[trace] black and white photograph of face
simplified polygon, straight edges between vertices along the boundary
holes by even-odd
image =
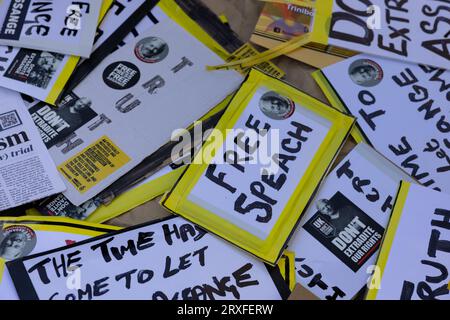
[[[4,229],[3,234],[2,240],[0,244],[0,257],[8,261],[20,258],[27,255],[31,253],[34,248],[36,244],[36,236],[33,230],[27,227],[23,226],[12,226]]]
[[[383,77],[383,71],[381,67],[375,62],[367,59],[361,59],[356,61],[355,61],[350,65],[349,72],[350,77],[355,84],[366,87],[372,87],[378,85],[382,81]]]
[[[338,219],[339,217],[339,212],[332,204],[328,199],[321,199],[316,202],[316,207],[319,212],[323,215],[327,216],[332,220]]]
[[[275,120],[283,120],[288,118],[292,115],[295,110],[295,103],[291,100],[285,97],[284,97],[273,91],[271,91],[264,94],[260,99],[259,106],[262,112],[268,117]]]
[[[156,63],[161,61],[166,58],[169,52],[169,47],[165,41],[157,37],[149,37],[143,39],[138,42],[135,48],[135,53],[138,59],[146,63]]]

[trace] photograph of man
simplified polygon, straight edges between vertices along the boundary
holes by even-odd
[[[335,230],[335,234],[337,234],[345,229],[351,223],[354,218],[359,216],[359,209],[353,206],[347,205],[342,206],[344,207],[338,207],[335,205],[333,205],[331,201],[327,199],[321,199],[316,202],[316,207],[319,213],[327,217],[329,224],[333,226]],[[361,225],[353,224],[354,227],[362,230]]]
[[[381,82],[383,75],[382,69],[375,62],[368,60],[358,60],[351,64],[349,71],[349,74],[353,82],[359,85],[367,87],[371,87],[376,85]]]
[[[56,71],[59,65],[63,58],[63,55],[46,52],[42,52],[37,60],[35,65],[29,76],[27,83],[31,84],[35,86],[43,88],[47,88],[48,85]]]
[[[91,105],[92,107],[92,102],[89,98],[85,97],[80,98],[68,103],[62,107],[58,111],[58,115],[60,115],[63,119],[69,123],[71,127],[79,127],[85,123],[84,115],[86,111],[90,110]]]
[[[0,257],[6,260],[13,260],[21,257],[25,255],[28,242],[30,241],[26,233],[24,232],[17,231],[15,232],[8,233],[0,244]]]
[[[293,113],[295,109],[295,105],[294,102],[287,98],[281,96],[275,92],[269,92],[264,94],[261,99],[259,103],[260,108],[263,113],[270,118],[276,120],[281,120],[289,118]]]
[[[142,61],[148,63],[153,63],[158,62],[162,60],[167,57],[169,49],[167,43],[161,39],[157,37],[148,37],[138,42],[135,49],[136,56]]]

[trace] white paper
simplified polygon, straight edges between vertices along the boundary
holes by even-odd
[[[397,300],[401,298],[407,300],[426,300],[429,295],[428,291],[437,291],[440,287],[440,294],[434,297],[439,300],[450,300],[448,285],[450,279],[448,274],[450,265],[450,250],[449,246],[450,236],[450,195],[412,184],[408,194],[395,235],[381,280],[377,296],[378,300]]]
[[[81,151],[104,137],[110,139],[130,160],[112,173],[103,178],[94,186],[78,191],[73,184],[66,180],[67,191],[64,195],[74,204],[78,205],[92,198],[160,147],[169,141],[174,130],[187,127],[219,103],[238,87],[243,77],[235,71],[207,71],[205,66],[223,63],[221,59],[174,22],[166,19],[153,27],[128,44],[106,58],[79,86],[74,89],[74,93],[86,108],[98,115],[87,122],[83,119],[83,125],[75,131],[71,141],[82,141],[77,147],[68,150],[66,143],[51,147],[50,152],[54,160],[59,166]],[[141,43],[148,43],[155,38],[164,39],[167,45],[155,61],[141,57],[135,51],[135,47]]]
[[[448,20],[450,8],[448,1],[413,0],[397,1],[373,0],[369,1],[334,1],[328,45],[341,47],[359,52],[363,52],[416,63],[428,64],[447,69],[450,69],[450,38]]]
[[[336,167],[329,175],[302,219],[299,227],[289,245],[287,250],[295,252],[296,262],[296,276],[297,282],[321,299],[330,299],[335,295],[334,300],[350,300],[363,288],[371,274],[368,268],[375,264],[381,243],[381,238],[389,220],[391,212],[401,180],[408,179],[408,176],[366,144],[359,144]],[[324,199],[338,212],[339,216],[327,215],[319,212],[319,207],[323,210]],[[341,241],[340,232],[350,225],[356,226],[357,232],[344,234],[342,239],[353,240],[349,243]],[[335,228],[329,235],[325,227],[329,225]],[[351,246],[361,239],[361,245]],[[319,228],[313,224],[323,221]],[[359,220],[351,223],[356,216]],[[327,286],[320,285],[320,281]],[[358,254],[359,249],[362,254]]]
[[[449,107],[450,81],[450,72],[368,55],[359,55],[323,69],[324,74],[345,105],[354,116],[358,118],[357,123],[373,146],[380,152],[415,178],[421,183],[435,189],[450,192],[450,111]],[[354,76],[349,76],[352,69]]]
[[[22,99],[18,93],[5,89],[0,89],[0,211],[25,204],[60,192],[65,190],[65,186],[56,169],[55,165],[41,139],[39,133],[26,109]]]
[[[85,57],[89,57],[92,51],[93,44],[101,7],[103,0],[86,0],[82,1],[64,0],[49,0],[45,1],[37,0],[5,0],[0,3],[0,44],[24,48],[33,49]]]
[[[112,300],[116,299],[137,300],[168,299],[184,300],[189,299],[242,299],[268,299],[279,300],[281,297],[265,265],[258,260],[195,227],[181,218],[173,218],[165,221],[130,229],[112,236],[102,237],[68,249],[62,248],[58,251],[23,261],[29,277],[40,300],[55,299]],[[73,266],[80,265],[77,274],[81,275],[80,290],[68,288],[67,284],[72,277],[58,277],[50,264],[44,266],[49,280],[48,284],[43,283],[36,269],[32,271],[34,266],[46,258],[59,259],[62,255],[66,257],[73,255]],[[89,290],[92,294],[83,295],[82,291],[89,287],[92,289],[96,281],[98,290]],[[220,290],[220,294],[208,290],[208,286]],[[118,247],[123,247],[122,254],[116,251]]]
[[[262,239],[267,237],[277,222],[280,215],[298,185],[324,139],[328,133],[332,123],[303,107],[299,101],[295,101],[295,110],[289,118],[282,120],[274,120],[265,115],[259,106],[262,97],[271,90],[264,88],[260,88],[253,97],[233,128],[242,129],[234,131],[226,137],[223,149],[218,151],[211,163],[216,163],[217,166],[213,175],[225,174],[224,182],[236,189],[233,193],[214,181],[205,174],[201,177],[190,193],[189,200],[231,222],[239,228],[243,229]],[[278,146],[279,150],[269,149],[270,154],[264,154],[268,158],[258,157],[258,151],[250,155],[245,152],[244,148],[237,147],[234,140],[247,128],[243,141],[248,137],[251,146],[255,144],[255,136],[251,137],[249,132],[256,132],[247,127],[245,123],[255,123],[259,120],[261,130],[265,124],[269,124],[273,130],[279,130],[279,141],[275,135],[272,141]],[[275,174],[274,181],[286,174],[286,180],[280,191],[261,183],[262,169],[270,167],[270,163],[262,163],[268,160],[276,166],[275,162],[271,160],[277,154],[281,154],[296,158],[287,162],[288,172],[280,168]],[[259,182],[265,189],[265,195],[275,202],[271,205],[272,211],[270,216],[265,209],[254,208],[245,214],[236,211],[235,205],[242,194],[248,196],[241,207],[245,208],[261,200],[250,192],[252,182]],[[228,163],[223,163],[224,155],[235,150],[240,160],[252,157],[256,162],[242,160],[238,162],[244,166],[244,173]],[[281,140],[288,139],[287,146],[295,148],[303,138],[307,139],[301,143],[301,150],[297,152],[290,152],[282,148]],[[300,132],[301,139],[295,137],[296,131]]]

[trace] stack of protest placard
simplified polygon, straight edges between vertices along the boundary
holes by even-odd
[[[357,1],[327,0],[266,0],[250,40],[268,49],[263,52],[238,37],[224,16],[218,16],[199,0],[0,0],[0,300],[285,300],[296,290],[289,300],[431,300],[450,300],[449,272],[450,234],[450,65],[448,21],[450,6],[447,0]],[[319,100],[287,81],[290,71],[281,69],[272,61],[283,54],[318,68],[309,79],[329,101]],[[121,224],[115,219],[145,204],[143,221]]]

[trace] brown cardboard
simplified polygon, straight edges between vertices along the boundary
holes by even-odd
[[[307,301],[321,300],[309,291],[299,284],[297,284],[288,299],[289,300],[309,300]]]

